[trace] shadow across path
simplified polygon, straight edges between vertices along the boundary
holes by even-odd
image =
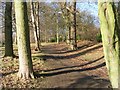
[[[73,68],[80,67],[90,64],[94,63],[104,58],[104,56],[101,57],[95,60],[88,62],[84,64],[79,65],[75,66],[77,65],[73,66],[70,66],[58,68],[46,70],[43,71],[45,72],[52,71],[65,69]]]
[[[89,76],[85,75],[83,77],[79,78],[74,82],[67,87],[67,88],[100,88],[100,90],[102,89],[102,88],[106,90],[107,88],[107,90],[111,90],[112,89],[108,88],[110,85],[110,81],[106,79],[101,78],[97,76],[93,75]],[[99,89],[95,89],[97,90]]]
[[[95,46],[87,49],[83,51],[80,51],[74,54],[66,55],[58,55],[60,54],[56,55],[49,54],[47,55],[35,56],[35,57],[47,59],[55,59],[53,60],[64,59],[62,60],[67,59],[75,58],[81,55],[83,55],[92,51],[98,49],[102,47],[101,43],[100,45]],[[34,57],[34,56],[33,55],[33,57]]]
[[[40,74],[36,73],[35,72],[35,76],[39,78],[39,77],[44,76],[51,76],[63,74],[75,72],[81,72],[85,71],[94,70],[98,68],[100,68],[104,66],[105,66],[105,62],[102,63],[98,65],[87,68],[84,68],[80,69],[79,67],[75,68],[65,69],[52,72],[44,72],[44,71],[43,69],[43,73]]]

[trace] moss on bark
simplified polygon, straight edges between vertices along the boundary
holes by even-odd
[[[98,9],[99,7],[99,13],[100,25],[102,37],[104,52],[106,63],[106,67],[107,65],[108,72],[112,87],[114,88],[118,88],[119,84],[120,72],[120,29],[118,23],[118,14],[116,8],[114,4],[114,2],[109,2],[110,1],[112,0],[108,0],[108,2],[103,2],[102,2],[99,0],[97,1],[99,1],[98,5],[99,5]]]

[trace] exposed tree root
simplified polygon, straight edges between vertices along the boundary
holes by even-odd
[[[18,75],[18,79],[22,79],[26,80],[27,79],[34,79],[34,74],[30,72],[20,72],[19,70],[17,77]]]

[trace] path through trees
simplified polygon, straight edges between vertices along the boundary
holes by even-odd
[[[9,70],[11,71],[6,70],[3,74],[3,81],[4,85],[7,85],[7,87],[13,86],[14,87],[22,87],[46,88],[96,88],[107,88],[111,85],[110,84],[107,74],[104,59],[103,60],[102,45],[100,44],[95,44],[91,42],[87,41],[81,41],[80,43],[79,41],[78,47],[82,47],[76,52],[71,52],[66,49],[67,48],[68,48],[66,44],[65,43],[59,44],[60,45],[54,44],[44,45],[41,49],[44,54],[33,52],[33,66],[34,70],[36,73],[37,79],[32,80],[24,82],[24,86],[21,81],[16,81],[15,79],[12,81],[9,80],[13,78],[14,78],[18,71],[14,72],[14,67],[16,67],[17,69],[15,70],[18,70],[17,63],[13,66],[9,65],[12,69]],[[7,63],[7,61],[4,61],[4,63]],[[13,61],[17,62],[16,60]]]

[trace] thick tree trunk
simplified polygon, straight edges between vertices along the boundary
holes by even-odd
[[[72,11],[70,15],[70,19],[71,23],[70,32],[71,36],[70,34],[70,46],[72,50],[76,50],[77,48],[76,35],[76,1],[74,0],[72,3],[71,7],[71,11]]]
[[[40,47],[39,42],[40,44],[39,39],[40,41],[38,34],[39,32],[37,31],[41,30],[39,28],[39,24],[38,26],[39,22],[38,24],[39,20],[37,18],[40,16],[38,15],[37,17],[36,12],[39,11],[34,9],[39,9],[34,7],[36,5],[33,5],[37,3],[35,2],[36,3],[32,2],[31,3],[30,7],[31,5],[31,11],[32,23],[34,31],[35,43],[36,47],[35,48],[36,51],[40,51]],[[38,14],[39,14],[39,13],[38,12]]]
[[[108,72],[112,87],[114,88],[118,88],[119,87],[120,89],[120,27],[118,23],[120,19],[118,19],[118,14],[115,6],[113,2],[109,2],[110,1],[112,0],[108,0],[108,2],[103,2],[102,2],[99,0],[97,1],[99,1],[98,6],[99,4],[99,14],[100,24],[102,37],[104,52],[106,63],[106,67],[107,65]]]
[[[13,57],[14,56],[13,51],[13,46],[12,33],[12,2],[6,2],[5,13],[5,56],[9,56]]]
[[[16,20],[17,36],[18,45],[19,61],[19,68],[18,77],[21,78],[26,79],[30,78],[34,78],[33,73],[33,68],[31,56],[30,43],[29,30],[28,21],[27,10],[27,6],[26,2],[21,1],[23,0],[18,1],[20,0],[15,0],[15,12]]]

